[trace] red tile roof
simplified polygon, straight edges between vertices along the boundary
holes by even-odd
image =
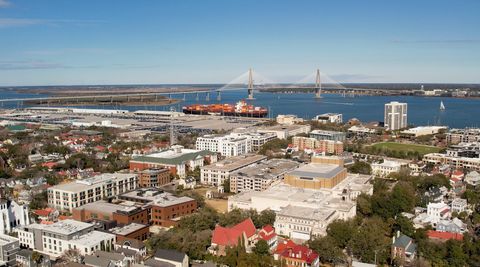
[[[245,237],[248,238],[252,237],[255,234],[256,230],[252,220],[249,218],[242,222],[230,228],[224,227],[217,225],[214,231],[213,231],[211,243],[219,245],[228,246],[236,246],[241,237],[245,234]]]
[[[447,240],[451,239],[460,240],[460,241],[463,240],[463,235],[459,233],[443,232],[436,231],[432,230],[430,230],[427,232],[427,236],[432,239],[440,239]]]
[[[264,239],[262,240],[268,241],[277,236],[275,232],[275,229],[270,225],[266,225],[259,231],[258,235],[258,239]]]
[[[58,164],[55,162],[47,162],[40,164],[44,167],[46,167],[50,169],[56,166]]]
[[[458,177],[462,178],[464,175],[463,171],[459,170],[455,170],[452,174],[452,176]]]
[[[38,209],[34,211],[35,214],[39,216],[45,217],[49,216],[50,213],[54,211],[52,208],[47,208],[43,209]]]
[[[300,260],[308,264],[312,264],[319,257],[318,253],[307,247],[302,245],[296,245],[293,241],[289,240],[284,240],[278,244],[275,254],[279,254],[281,258],[286,258],[295,259],[296,261]]]

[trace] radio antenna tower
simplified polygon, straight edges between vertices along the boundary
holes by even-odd
[[[321,83],[320,72],[318,68],[316,74],[315,92],[315,98],[321,98]]]
[[[176,108],[172,107],[170,109],[170,146],[172,146],[177,143],[176,142],[174,127],[174,121],[173,117],[174,115],[175,109]]]

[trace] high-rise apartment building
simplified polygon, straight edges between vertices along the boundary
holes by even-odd
[[[384,120],[385,128],[389,130],[396,130],[401,129],[407,127],[407,103],[402,103],[394,101],[391,102],[386,104],[385,105]]]

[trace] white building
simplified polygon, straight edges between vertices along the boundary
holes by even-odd
[[[288,125],[292,125],[298,123],[300,123],[304,121],[302,118],[299,118],[295,115],[278,115],[276,119],[276,122],[280,124]]]
[[[283,159],[273,159],[261,162],[244,167],[230,174],[230,192],[236,193],[251,190],[258,191],[262,191],[268,188],[273,182],[282,180],[285,174],[290,171],[297,168],[301,164],[295,161]]]
[[[454,212],[459,213],[463,212],[467,210],[467,201],[466,199],[456,198],[452,201],[451,206],[451,211]]]
[[[293,239],[309,240],[313,236],[322,236],[326,235],[326,230],[328,225],[335,220],[338,219],[340,214],[336,210],[330,209],[326,210],[306,207],[290,206],[290,205],[283,208],[276,213],[276,217],[274,227],[277,234],[287,236]]]
[[[262,155],[249,154],[245,155],[239,156],[229,158],[207,166],[200,167],[201,173],[200,180],[202,184],[217,186],[222,186],[225,180],[230,178],[230,174],[244,167],[263,161],[267,159],[267,157]]]
[[[206,135],[202,137],[198,137],[196,141],[196,150],[206,150],[219,153],[223,156],[226,157],[238,156],[252,152],[252,146],[250,137],[248,135],[233,133],[226,135]]]
[[[391,102],[386,104],[385,103],[384,122],[385,128],[389,130],[396,130],[401,129],[407,127],[407,103],[402,103],[394,101]]]
[[[42,224],[33,224],[17,229],[20,245],[52,256],[57,257],[67,250],[72,249],[77,249],[83,255],[88,255],[97,250],[112,250],[115,242],[115,235],[108,233],[94,230],[94,225],[87,223],[77,221],[68,219],[48,225]]]
[[[326,227],[333,219],[348,219],[356,216],[356,199],[360,193],[365,193],[369,195],[373,194],[373,185],[370,184],[371,177],[366,175],[350,175],[333,188],[309,189],[294,187],[283,183],[275,184],[263,191],[245,191],[228,198],[228,210],[239,208],[245,210],[253,209],[259,212],[268,209],[275,211],[277,215],[275,223],[276,234],[288,235],[293,238],[309,239],[310,235],[324,235]]]
[[[19,239],[8,235],[0,234],[0,265],[3,266],[17,266],[16,263],[16,255],[20,248]]]
[[[390,160],[385,160],[381,163],[372,163],[371,166],[372,170],[372,174],[378,177],[386,177],[392,173],[396,173],[400,171],[402,167],[407,165],[406,163]]]
[[[316,120],[323,124],[330,123],[334,123],[339,124],[343,123],[343,115],[338,113],[326,113],[322,114],[315,116],[314,120]]]
[[[427,135],[431,135],[436,134],[443,130],[445,130],[449,127],[443,126],[422,126],[418,127],[412,128],[402,131],[401,133],[406,135],[410,135],[416,137]]]
[[[473,185],[471,186],[476,186],[480,184],[480,174],[476,171],[470,171],[465,177],[464,181],[468,184]]]
[[[293,125],[277,125],[258,129],[257,132],[260,133],[271,133],[275,134],[277,138],[282,139],[286,139],[291,136],[294,136],[302,133],[307,134],[311,131],[311,126],[307,124],[303,125],[304,124],[295,124]]]
[[[442,202],[438,202],[440,203],[429,203],[427,206],[427,214],[430,222],[434,224],[435,224],[441,220],[447,219],[451,216],[450,208],[448,205]]]
[[[57,185],[47,189],[49,207],[50,206],[60,210],[67,210],[71,212],[74,208],[106,198],[114,197],[120,194],[137,188],[138,184],[138,178],[136,174],[128,173],[106,173],[93,177],[64,184]]]
[[[376,130],[374,129],[368,128],[362,125],[353,125],[347,130],[350,132],[360,134],[360,133],[365,134],[375,134],[376,132]]]
[[[18,205],[15,201],[11,200],[0,200],[0,229],[1,233],[10,233],[16,227],[23,226],[27,225],[31,223],[29,214],[29,210],[28,205]]]

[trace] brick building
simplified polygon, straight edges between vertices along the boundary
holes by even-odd
[[[139,173],[139,179],[138,183],[139,187],[147,188],[150,187],[158,187],[162,185],[168,184],[171,180],[171,174],[168,168],[160,168],[158,169],[150,169],[144,170]]]
[[[111,229],[110,228],[110,232],[116,236],[116,243],[121,243],[126,240],[130,240],[134,239],[139,241],[143,241],[147,240],[150,235],[149,228],[149,226],[147,225],[135,223],[132,223],[122,227],[118,227]]]
[[[132,223],[148,224],[150,220],[148,210],[140,207],[120,205],[106,202],[106,201],[101,200],[94,203],[89,203],[74,209],[72,213],[73,219],[78,221],[87,222],[95,220],[109,221],[112,220],[116,221],[118,225],[126,225]]]
[[[174,196],[173,194],[152,188],[146,188],[144,189],[139,189],[120,195],[118,199],[134,202],[143,205],[148,211],[150,222],[153,225],[168,227],[175,225],[181,217],[196,212],[197,208],[197,202],[192,198],[183,196],[181,197]]]

